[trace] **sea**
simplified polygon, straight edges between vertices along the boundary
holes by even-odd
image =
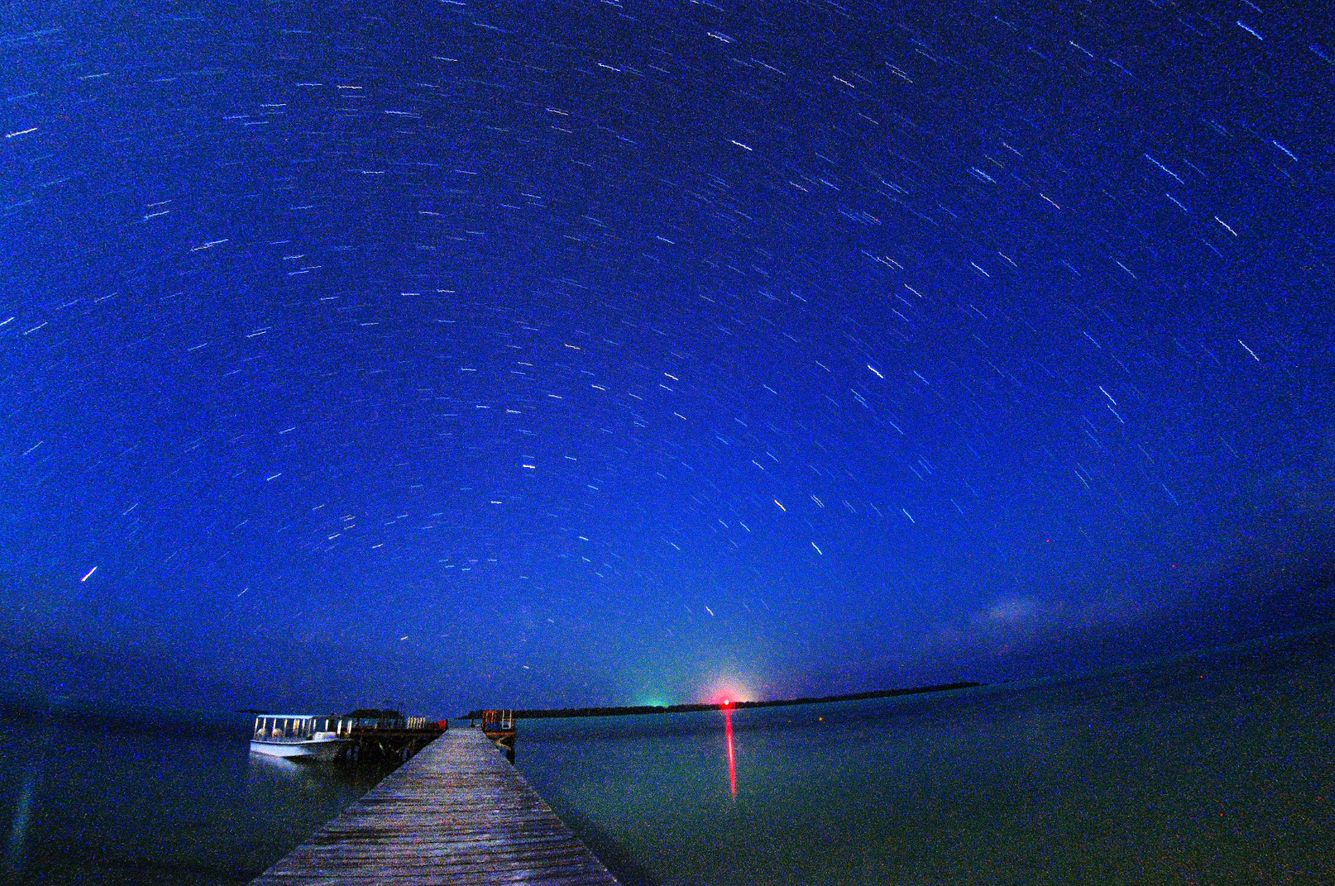
[[[562,818],[626,884],[884,883],[1332,883],[1335,872],[1335,625],[1080,678],[1035,680],[918,696],[725,712],[521,721],[516,765]],[[257,875],[375,784],[385,771],[345,770],[251,757],[247,747],[250,718],[235,714],[177,714],[148,721],[129,712],[91,716],[7,706],[0,720],[0,881],[19,883],[240,883]]]

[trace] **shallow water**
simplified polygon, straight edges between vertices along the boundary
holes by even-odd
[[[1002,686],[937,695],[806,707],[633,718],[523,722],[518,765],[555,809],[628,883],[862,882],[871,883],[1014,882],[1330,882],[1335,875],[1329,848],[1334,844],[1335,643],[1328,632],[1079,681]]]
[[[0,838],[5,839],[0,881],[106,883],[235,883],[253,878],[376,783],[382,772],[350,772],[250,755],[248,751],[249,718],[213,717],[157,729],[135,724],[11,716],[0,718]]]
[[[884,700],[717,713],[521,722],[517,764],[552,806],[626,883],[742,883],[1333,882],[1329,846],[1335,845],[1335,712],[1335,630],[1305,635],[1083,680],[1038,682]],[[384,772],[350,772],[249,756],[249,717],[202,717],[151,730],[132,723],[7,715],[0,718],[0,882],[223,883],[248,881],[372,786]]]

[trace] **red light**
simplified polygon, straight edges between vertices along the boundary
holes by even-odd
[[[730,711],[725,711],[725,733],[729,774],[730,795],[735,799],[737,795],[736,762],[733,739],[733,730]],[[731,702],[724,701],[725,706]]]

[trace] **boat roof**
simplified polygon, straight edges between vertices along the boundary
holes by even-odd
[[[295,714],[273,713],[266,713],[262,714],[256,714],[257,718],[295,719],[299,720],[322,719],[330,719],[337,718],[341,715],[333,714]]]

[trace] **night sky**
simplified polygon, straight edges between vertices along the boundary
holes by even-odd
[[[10,691],[161,704],[333,708],[384,701],[447,714],[478,704],[656,703],[851,691],[932,680],[1001,679],[1094,668],[1308,625],[1333,613],[1335,445],[1332,441],[1335,24],[1309,3],[436,2],[415,4],[83,2],[10,4],[0,31],[0,673]]]

